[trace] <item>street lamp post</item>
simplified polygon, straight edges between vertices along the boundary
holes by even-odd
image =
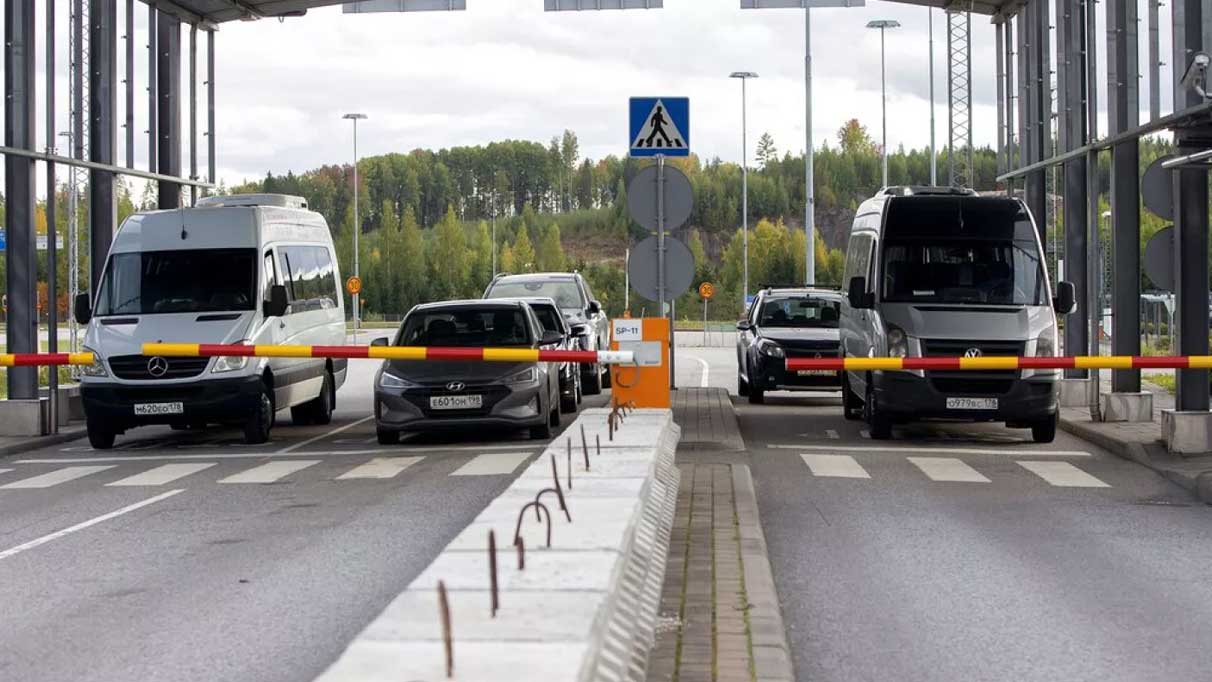
[[[358,244],[360,227],[358,199],[359,191],[357,163],[358,163],[357,140],[357,124],[359,120],[368,119],[367,115],[362,113],[346,113],[342,119],[353,121],[353,206],[354,210],[353,239],[353,276],[359,277],[359,259]],[[360,322],[360,298],[358,293],[352,293],[353,316],[353,340],[356,345]]]
[[[935,120],[934,69],[933,17],[933,7],[928,8],[929,16],[929,88],[930,110],[930,182],[931,186],[937,186],[937,160],[935,136],[936,135]]]
[[[888,187],[887,144],[886,93],[885,55],[885,30],[901,27],[898,21],[892,20],[874,20],[867,23],[867,28],[879,29],[881,44],[881,96],[882,130],[881,148],[882,182],[883,187]]]
[[[741,159],[742,173],[742,207],[743,229],[743,284],[742,309],[746,309],[749,289],[748,235],[747,184],[747,120],[746,81],[751,78],[757,78],[758,74],[754,72],[739,71],[731,73],[729,77],[740,79],[742,84],[742,155]]]

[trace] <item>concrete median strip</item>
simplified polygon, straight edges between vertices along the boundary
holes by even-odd
[[[493,681],[535,679],[598,682],[644,679],[655,627],[679,480],[673,458],[681,432],[668,410],[635,410],[611,442],[607,430],[607,409],[588,410],[520,474],[348,647],[319,679],[326,682],[447,679],[436,586],[442,580],[446,587],[452,623],[455,679]],[[538,494],[551,514],[551,548],[546,547],[547,526],[535,520],[537,510],[527,509],[520,528],[525,547],[525,569],[519,570],[513,540],[521,509]],[[494,618],[490,610],[488,531],[496,533],[500,609]],[[542,492],[552,486],[553,455],[572,523],[567,521],[555,494]],[[589,453],[589,471],[585,467],[580,434],[583,426]],[[568,438],[572,438],[572,482],[569,486]]]

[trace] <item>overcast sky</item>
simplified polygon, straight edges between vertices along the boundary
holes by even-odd
[[[219,175],[228,181],[306,168],[351,158],[351,123],[340,118],[345,111],[360,111],[371,117],[359,125],[360,154],[480,144],[506,138],[546,141],[568,127],[579,135],[582,156],[625,154],[628,98],[636,95],[679,95],[691,97],[691,145],[698,155],[736,161],[741,155],[741,95],[739,82],[726,76],[736,69],[760,73],[748,86],[749,153],[763,131],[771,133],[780,151],[802,152],[804,145],[804,14],[798,10],[739,10],[737,0],[666,0],[662,10],[545,13],[540,0],[468,0],[468,11],[395,14],[343,14],[339,8],[312,10],[304,18],[224,24],[218,36]],[[889,145],[923,146],[929,143],[928,9],[874,0],[862,8],[813,11],[814,133],[817,142],[834,141],[842,122],[856,116],[878,140],[880,127],[880,32],[864,28],[871,18],[897,19],[903,27],[887,33]],[[994,33],[987,17],[973,16],[975,131],[977,144],[995,143]],[[946,128],[945,15],[935,11],[937,127],[941,147]]]

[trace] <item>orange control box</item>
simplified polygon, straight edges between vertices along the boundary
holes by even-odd
[[[616,365],[611,366],[612,398],[622,405],[632,401],[637,408],[669,408],[671,404],[669,368],[669,345],[670,331],[669,320],[664,318],[620,318],[611,321],[611,350],[633,351],[636,364]]]

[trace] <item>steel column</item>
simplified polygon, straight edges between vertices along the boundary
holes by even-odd
[[[1112,355],[1138,355],[1140,351],[1140,283],[1139,140],[1133,139],[1112,146],[1110,203],[1112,215]],[[1135,0],[1107,0],[1108,65],[1108,112],[1109,130],[1113,134],[1138,126],[1139,113],[1137,43],[1137,5]],[[1117,392],[1136,392],[1140,390],[1140,370],[1115,370],[1112,374],[1112,391]]]
[[[116,77],[117,45],[117,0],[89,0],[89,85],[88,92],[90,117],[89,124],[89,159],[96,163],[114,164],[116,155],[116,120],[117,100]],[[91,281],[94,296],[116,227],[115,175],[109,171],[89,170],[89,210],[91,255],[90,259]]]
[[[1175,263],[1177,347],[1175,353],[1208,352],[1209,348],[1207,331],[1209,327],[1208,297],[1209,277],[1207,256],[1209,247],[1208,176],[1207,170],[1192,168],[1174,172],[1175,238],[1174,259]],[[1173,68],[1176,79],[1174,86],[1174,109],[1178,111],[1201,102],[1199,95],[1183,86],[1180,80],[1193,54],[1204,46],[1202,28],[1208,19],[1201,0],[1173,0]],[[1209,410],[1209,374],[1207,370],[1177,370],[1176,410]],[[1179,154],[1199,151],[1208,147],[1207,130],[1202,136],[1181,130],[1175,135]],[[1184,258],[1183,253],[1194,256]]]
[[[30,159],[5,155],[6,238],[7,346],[10,353],[37,352],[37,347],[35,219],[35,163]],[[4,46],[5,108],[5,145],[33,150],[35,142],[35,4],[26,0],[5,0]],[[7,370],[8,396],[13,399],[37,399],[37,368],[13,368]]]
[[[1082,158],[1064,163],[1064,200],[1065,279],[1074,284],[1077,309],[1066,319],[1064,345],[1065,353],[1075,355],[1087,349],[1090,311],[1086,278],[1087,251],[1086,161]],[[1058,76],[1059,110],[1062,124],[1059,128],[1061,146],[1068,152],[1087,143],[1086,112],[1084,108],[1085,65],[1081,49],[1085,27],[1081,0],[1057,0],[1058,34]],[[1086,376],[1083,370],[1069,370],[1066,375],[1073,378]]]
[[[1005,35],[1004,46],[1004,62],[1005,66],[1004,79],[1004,109],[1006,114],[1005,127],[1006,150],[1005,155],[1005,167],[1008,169],[1016,167],[1018,161],[1017,152],[1018,138],[1016,134],[1016,96],[1014,74],[1015,69],[1014,24],[1011,17],[1005,17],[1002,21]],[[1013,190],[1013,181],[1007,181],[1006,186],[1009,195]]]
[[[180,19],[168,14],[161,14],[157,22],[158,78],[158,88],[159,160],[158,173],[177,177],[181,176],[181,109],[180,105],[181,79],[181,42]],[[179,183],[160,181],[158,185],[158,207],[162,209],[181,207],[181,187]]]
[[[1006,139],[1006,132],[1005,73],[1007,66],[1004,54],[1006,25],[1004,20],[1000,16],[994,18],[996,43],[996,59],[995,63],[996,75],[996,92],[997,104],[996,108],[997,124],[997,167],[1000,173],[1009,168],[1005,155],[1008,150],[1008,145]],[[931,133],[933,138],[933,125]]]
[[[1037,162],[1050,156],[1050,129],[1051,98],[1049,40],[1048,6],[1045,0],[1031,0],[1024,9],[1027,26],[1027,63],[1028,71],[1024,80],[1027,86],[1027,146],[1030,162]],[[1028,174],[1025,179],[1025,200],[1029,209],[1035,218],[1041,241],[1047,244],[1047,172],[1041,169]]]
[[[125,24],[126,28],[125,45],[125,125],[126,167],[134,168],[135,143],[134,90],[134,0],[126,0]]]
[[[46,208],[47,240],[47,291],[48,353],[58,353],[58,320],[56,186],[55,164],[48,161],[45,165],[47,192]],[[45,86],[46,110],[45,142],[48,153],[53,152],[56,138],[55,113],[55,0],[46,0],[45,30],[46,34],[45,71],[48,75]],[[48,433],[58,433],[58,367],[48,367]]]
[[[1160,0],[1147,0],[1148,60],[1149,102],[1149,120],[1155,120],[1160,117],[1160,98],[1161,86],[1160,81],[1159,14]]]
[[[147,88],[148,98],[148,127],[147,131],[148,139],[148,171],[156,172],[159,168],[158,153],[159,149],[158,110],[158,68],[159,64],[158,35],[157,25],[159,17],[159,11],[153,6],[149,5],[148,10],[147,43],[148,59],[148,84]]]
[[[87,58],[84,48],[87,28],[84,16],[84,0],[72,0],[71,28],[72,34],[71,57],[73,67],[71,73],[72,109],[76,114],[71,122],[72,128],[71,149],[68,154],[82,161],[85,157],[85,138],[86,126],[84,86],[85,62]]]
[[[215,104],[215,30],[207,30],[207,74],[206,78],[207,90],[207,130],[208,162],[208,175],[207,180],[212,184],[216,182]]]
[[[197,157],[198,153],[197,138],[197,25],[191,25],[189,35],[189,116],[190,180],[197,180]],[[198,189],[196,185],[190,187],[191,206],[196,205]]]
[[[1015,84],[1018,134],[1017,155],[1017,166],[1024,166],[1031,162],[1027,117],[1028,108],[1026,95],[1028,78],[1027,57],[1028,49],[1026,39],[1027,16],[1025,8],[1020,8],[1015,20],[1016,55]]]
[[[1098,152],[1091,150],[1086,153],[1086,172],[1087,240],[1086,276],[1087,295],[1089,356],[1100,355],[1101,345],[1100,331],[1103,305],[1101,285],[1102,275],[1100,259],[1099,205]],[[1085,64],[1084,110],[1086,115],[1087,138],[1092,141],[1098,138],[1097,82],[1098,78],[1096,42],[1097,38],[1097,23],[1096,0],[1083,0],[1082,4],[1085,26],[1082,36],[1082,52]],[[1101,388],[1100,370],[1089,370],[1087,396],[1092,420],[1101,420],[1101,412],[1099,404]]]

